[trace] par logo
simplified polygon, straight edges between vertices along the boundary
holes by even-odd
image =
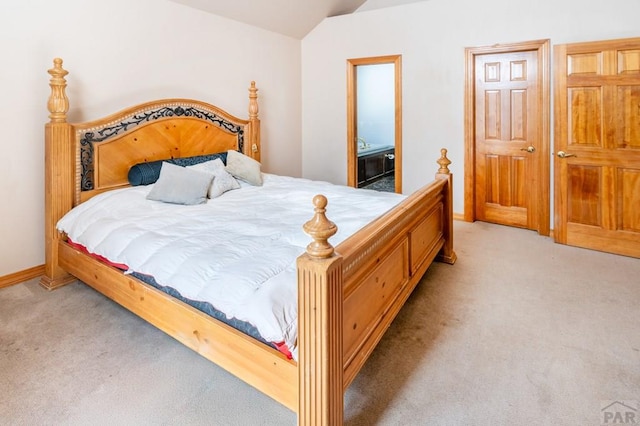
[[[640,424],[640,418],[638,415],[638,401],[633,401],[626,400],[622,401],[602,401],[601,415],[602,425],[635,425]]]

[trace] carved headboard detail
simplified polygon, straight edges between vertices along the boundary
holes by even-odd
[[[203,155],[236,150],[260,161],[260,121],[258,117],[257,90],[254,81],[249,88],[249,119],[240,119],[213,105],[199,101],[187,99],[164,99],[138,105],[100,119],[83,123],[67,123],[68,100],[65,92],[67,71],[62,68],[62,60],[55,59],[53,68],[49,70],[51,93],[48,104],[51,122],[60,128],[67,127],[75,165],[74,186],[74,206],[99,193],[128,185],[127,175],[131,166],[142,162]]]
[[[110,152],[118,151],[117,157],[122,157],[123,151],[134,156],[127,159],[126,169],[139,162],[198,155],[234,149],[244,153],[244,130],[247,123],[232,122],[209,108],[194,103],[178,101],[159,105],[135,113],[113,123],[106,123],[101,126],[78,130],[80,187],[80,191],[90,191],[106,185],[121,185],[121,171],[113,169],[113,165],[106,158]],[[140,144],[152,145],[159,158],[149,157],[146,146],[143,150]],[[145,156],[135,156],[136,151],[146,152]]]

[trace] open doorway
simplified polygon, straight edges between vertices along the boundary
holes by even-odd
[[[393,192],[401,192],[402,188],[401,175],[401,68],[400,55],[353,59],[348,59],[347,86],[347,138],[348,182],[350,186]]]

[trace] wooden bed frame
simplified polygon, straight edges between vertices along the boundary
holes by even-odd
[[[306,252],[298,258],[298,362],[146,284],[73,248],[56,228],[57,221],[72,208],[99,193],[128,185],[127,172],[137,162],[221,152],[234,148],[260,161],[260,122],[258,116],[257,90],[253,81],[249,90],[249,120],[239,119],[212,105],[193,100],[173,99],[145,103],[92,122],[72,124],[66,121],[69,102],[65,92],[67,71],[62,69],[62,59],[54,59],[54,67],[49,70],[51,93],[48,104],[50,122],[45,127],[45,155],[46,265],[41,284],[48,289],[53,289],[78,279],[130,310],[184,344],[297,413],[299,425],[339,425],[343,423],[343,395],[410,294],[434,259],[452,264],[457,260],[453,248],[452,203],[452,176],[448,169],[449,161],[443,148],[435,181],[415,192],[393,209],[334,248],[327,240],[338,230],[325,216],[326,198],[320,195],[314,197],[315,215],[303,228],[313,239]]]

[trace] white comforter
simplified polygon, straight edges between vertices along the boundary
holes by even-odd
[[[312,197],[319,193],[328,197],[327,217],[338,225],[338,232],[330,241],[334,246],[405,198],[397,194],[355,189],[316,181],[264,174],[264,185],[260,187],[242,185],[241,189],[230,191],[201,205],[185,206],[152,201],[145,198],[152,185],[115,190],[95,197],[73,209],[58,222],[58,229],[93,253],[103,256],[113,262],[128,265],[131,271],[152,275],[159,284],[175,288],[186,298],[208,302],[228,316],[253,324],[266,341],[284,342],[296,359],[297,313],[296,259],[312,239],[302,231],[302,225],[313,216]]]

